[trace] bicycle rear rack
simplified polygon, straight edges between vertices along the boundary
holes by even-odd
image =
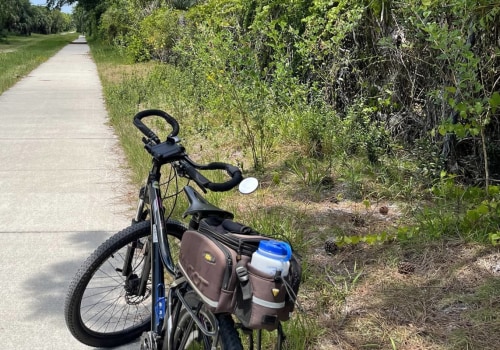
[[[216,345],[219,337],[218,330],[218,323],[217,319],[214,319],[215,323],[215,327],[216,331],[212,331],[208,330],[201,320],[198,315],[200,308],[202,305],[202,302],[196,311],[196,314],[184,298],[180,290],[176,288],[176,295],[179,299],[183,305],[183,306],[190,315],[192,319],[203,334],[210,337],[214,337],[215,335],[216,339],[215,343]]]
[[[256,338],[254,341],[254,330],[245,327],[240,323],[235,325],[242,330],[242,332],[248,335],[249,343],[249,350],[258,350],[262,350],[262,330],[256,330]],[[276,345],[275,350],[282,350],[284,341],[285,341],[286,337],[283,331],[281,322],[279,322],[277,330],[277,341]],[[256,344],[257,348],[255,349],[254,348]]]

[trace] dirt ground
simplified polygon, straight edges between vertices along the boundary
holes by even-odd
[[[321,196],[314,201],[308,200],[312,196],[302,191],[278,193],[270,182],[262,181],[262,193],[239,202],[238,212],[264,210],[278,217],[282,215],[295,217],[295,227],[303,232],[303,244],[299,247],[307,266],[307,275],[298,296],[303,312],[300,317],[316,320],[322,334],[306,348],[320,350],[393,349],[404,350],[452,350],[463,349],[500,350],[500,248],[458,241],[387,241],[375,244],[351,244],[340,247],[328,245],[340,235],[364,236],[397,227],[406,219],[399,203],[338,200],[336,196]]]
[[[317,280],[314,284],[303,289],[301,294],[306,313],[318,318],[319,324],[325,326],[326,332],[319,343],[312,348],[322,350],[353,349],[399,349],[403,350],[430,349],[500,349],[500,252],[497,248],[455,241],[444,241],[422,244],[414,242],[387,242],[373,245],[361,244],[345,246],[334,251],[323,243],[331,239],[332,228],[337,227],[339,231],[360,235],[397,225],[402,214],[397,205],[389,203],[377,203],[368,207],[365,203],[344,202],[334,203],[327,200],[319,203],[308,203],[308,209],[313,213],[319,233],[309,233],[314,236],[307,259]]]

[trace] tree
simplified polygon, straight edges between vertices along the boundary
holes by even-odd
[[[15,0],[5,0],[0,3],[0,35],[2,31],[6,29],[8,20],[12,15],[14,11]]]
[[[23,34],[29,34],[31,25],[31,5],[29,0],[7,0],[2,7],[0,7],[0,20],[1,29],[10,31],[14,31]]]
[[[2,0],[0,7],[0,33],[5,31],[12,32],[24,35],[29,35],[33,32],[44,34],[58,33],[58,32],[70,30],[72,25],[71,15],[62,13],[57,9],[51,9],[47,7],[31,5],[29,0]]]

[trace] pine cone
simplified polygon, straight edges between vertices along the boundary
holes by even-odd
[[[410,274],[414,272],[416,268],[415,264],[409,262],[403,261],[398,264],[398,273],[403,274]]]
[[[385,215],[387,215],[389,210],[390,209],[386,206],[383,206],[379,208],[379,210],[380,214]]]
[[[351,221],[355,227],[361,227],[365,226],[366,222],[364,218],[360,215],[359,214],[355,214],[350,217]]]
[[[328,254],[333,254],[337,252],[338,251],[338,247],[336,243],[336,239],[334,238],[330,238],[325,241],[324,246],[325,252]]]

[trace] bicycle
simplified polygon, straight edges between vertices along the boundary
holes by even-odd
[[[233,219],[233,214],[211,204],[188,184],[192,181],[205,192],[209,190],[217,192],[227,191],[239,185],[243,193],[251,193],[259,186],[255,178],[243,179],[240,168],[226,163],[214,162],[206,165],[198,164],[189,158],[178,137],[179,123],[171,116],[162,110],[146,110],[134,115],[133,123],[144,135],[143,139],[144,147],[152,158],[152,165],[145,185],[140,190],[136,213],[131,226],[115,234],[97,248],[79,269],[70,284],[65,302],[64,313],[67,326],[74,337],[84,344],[95,347],[113,347],[125,344],[141,336],[141,350],[158,349],[211,349],[242,350],[241,338],[230,312],[215,313],[208,306],[178,266],[180,244],[186,231],[198,229],[201,221],[206,218]],[[141,120],[149,117],[161,117],[171,126],[172,130],[164,142]],[[192,216],[188,226],[170,218],[177,203],[177,197],[182,191],[186,194],[189,204],[183,216]],[[199,170],[225,170],[231,179],[222,183],[210,182]],[[174,202],[171,208],[165,208],[161,187],[174,185],[174,192],[170,197]],[[254,348],[253,330],[238,326],[249,338],[249,347]],[[161,184],[161,170],[164,165],[170,165],[170,176]],[[285,337],[279,322],[277,345],[280,349]],[[179,177],[187,178],[188,183],[179,191]],[[257,346],[260,350],[260,329],[257,333]]]

